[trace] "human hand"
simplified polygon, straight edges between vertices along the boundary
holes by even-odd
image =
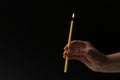
[[[86,41],[79,40],[75,40],[70,43],[70,47],[69,48],[67,44],[64,48],[63,58],[65,58],[68,54],[68,59],[71,60],[77,60],[82,62],[83,63],[89,68],[94,71],[102,70],[101,69],[101,64],[102,64],[107,60],[104,54],[103,54],[93,46],[90,42]]]
[[[69,49],[67,44],[64,48],[63,58],[67,57],[65,56],[68,55],[69,55],[69,59],[77,59],[77,60],[81,58],[79,57],[86,57],[89,52],[90,49],[94,48],[90,42],[78,40],[75,40],[70,43],[70,45]]]

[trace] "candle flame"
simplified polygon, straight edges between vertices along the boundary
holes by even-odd
[[[73,12],[72,17],[73,20],[75,16],[75,15]]]

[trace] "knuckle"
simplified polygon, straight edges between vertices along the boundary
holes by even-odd
[[[73,40],[72,43],[78,42],[78,40]]]

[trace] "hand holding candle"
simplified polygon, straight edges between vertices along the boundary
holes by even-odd
[[[68,47],[69,49],[70,45],[72,34],[73,25],[74,19],[73,21],[75,14],[73,13],[71,22],[70,27],[69,35],[68,42]],[[64,73],[68,72],[67,71],[68,63],[68,54],[65,59],[65,60]]]

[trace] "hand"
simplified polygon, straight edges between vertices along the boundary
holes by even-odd
[[[64,48],[63,58],[65,58],[67,54],[69,55],[69,59],[79,59],[81,57],[86,57],[90,50],[94,48],[90,42],[78,40],[75,40],[70,43],[70,47],[68,49],[68,43]]]
[[[67,54],[70,61],[72,59],[81,61],[83,63],[92,70],[94,71],[98,70],[98,65],[95,63],[98,63],[100,61],[96,59],[99,59],[99,57],[98,53],[102,54],[89,42],[80,40],[75,40],[70,43],[70,45],[69,49],[67,44],[64,48],[63,58],[67,57],[66,56]]]

